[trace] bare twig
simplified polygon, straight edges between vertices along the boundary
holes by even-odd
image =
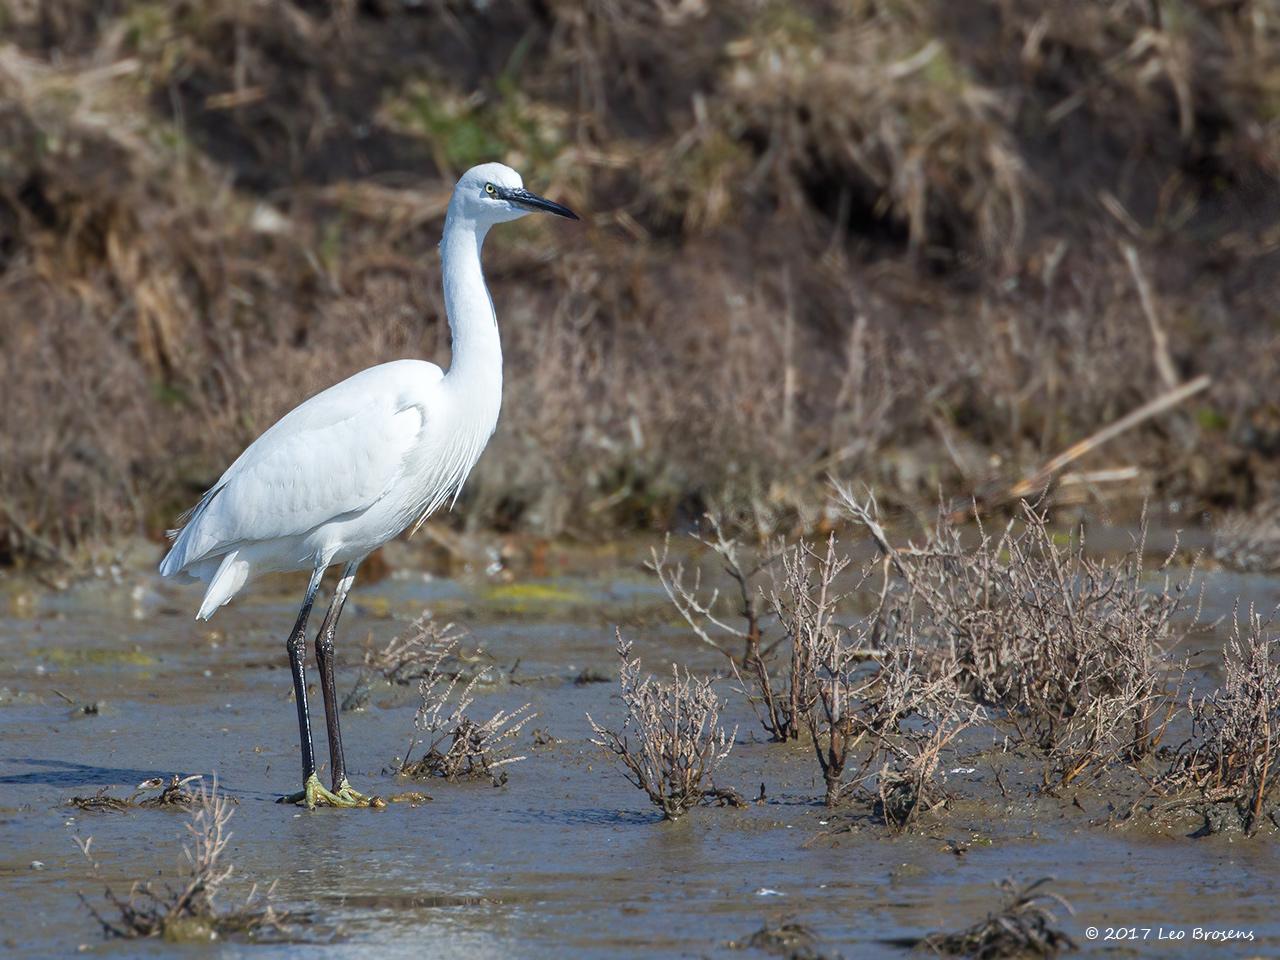
[[[1042,492],[1054,475],[1071,463],[1140,424],[1174,407],[1211,386],[1212,379],[1207,373],[1157,397],[1066,449],[1042,465],[1030,476],[1016,483],[998,496],[986,499],[988,504],[1011,502]],[[971,514],[968,509],[953,513],[953,519],[960,519]]]
[[[1166,390],[1172,391],[1178,387],[1179,379],[1170,353],[1168,338],[1160,321],[1156,308],[1154,297],[1135,248],[1130,243],[1122,246],[1124,256],[1138,292],[1141,305],[1152,335],[1155,365]]]

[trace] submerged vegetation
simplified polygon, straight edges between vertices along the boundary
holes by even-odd
[[[693,517],[713,503],[738,504],[764,529],[808,529],[819,519],[827,474],[868,481],[897,503],[1004,490],[1071,444],[1160,398],[1181,398],[1129,427],[1124,450],[1099,445],[1061,476],[1064,499],[1128,491],[1245,510],[1274,484],[1280,433],[1273,383],[1277,366],[1280,19],[1268,1],[1062,4],[981,0],[959,12],[935,0],[683,3],[247,2],[5,2],[0,2],[0,293],[0,560],[75,560],[75,548],[139,530],[157,537],[247,442],[303,397],[366,365],[411,354],[438,357],[444,336],[435,247],[448,189],[463,166],[481,158],[511,161],[544,191],[589,214],[578,231],[513,230],[490,259],[508,361],[504,423],[467,489],[467,523],[548,534],[597,532]]]
[[[100,909],[81,895],[81,899],[107,938],[135,939],[157,937],[176,942],[213,940],[230,937],[249,937],[283,929],[290,916],[271,907],[271,889],[260,895],[255,884],[241,904],[225,909],[214,902],[235,871],[225,856],[232,835],[227,828],[234,812],[229,799],[219,792],[216,782],[202,786],[189,805],[190,815],[186,828],[191,841],[183,847],[184,864],[176,883],[158,884],[152,880],[135,881],[123,897],[108,885],[103,893],[107,905]],[[75,840],[96,876],[101,868],[91,855],[92,837]]]
[[[990,914],[982,921],[963,931],[932,934],[920,942],[919,947],[941,956],[969,957],[978,960],[1001,960],[1005,958],[1054,957],[1065,951],[1076,950],[1077,946],[1070,936],[1060,928],[1057,910],[1061,909],[1070,914],[1074,913],[1069,903],[1061,896],[1045,889],[1051,878],[1043,878],[1020,888],[1008,879],[999,884],[1005,900],[1000,910]]]
[[[106,787],[89,796],[74,796],[68,801],[69,805],[88,812],[126,812],[132,809],[191,809],[194,804],[206,802],[207,798],[203,793],[196,793],[187,788],[190,783],[202,780],[201,774],[184,777],[173,775],[167,781],[162,778],[153,778],[143,782],[127,797],[120,797],[110,794]],[[151,791],[159,792],[148,796]]]

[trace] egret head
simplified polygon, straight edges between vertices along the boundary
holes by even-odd
[[[547,212],[577,221],[578,216],[566,207],[531,193],[524,188],[521,176],[513,169],[501,163],[491,162],[472,167],[457,182],[450,205],[451,209],[483,226],[514,220],[534,212]]]

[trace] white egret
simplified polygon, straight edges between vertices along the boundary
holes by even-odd
[[[164,576],[180,576],[208,583],[197,617],[206,620],[260,572],[310,570],[311,576],[299,615],[287,641],[300,731],[304,790],[281,800],[342,807],[367,806],[374,801],[351,788],[346,776],[334,682],[333,643],[336,625],[359,565],[368,554],[456,497],[496,426],[501,401],[502,357],[495,311],[482,273],[481,249],[490,227],[539,210],[578,220],[570,209],[525,191],[520,175],[501,163],[488,163],[470,169],[459,179],[449,203],[441,244],[444,298],[452,337],[452,361],[447,374],[430,362],[405,359],[369,368],[319,393],[292,410],[249,445],[184,518],[159,569]],[[308,617],[325,570],[336,563],[345,565],[315,643],[331,759],[332,789],[325,789],[316,775],[303,662]]]

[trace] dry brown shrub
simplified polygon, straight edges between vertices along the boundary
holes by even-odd
[[[939,805],[945,798],[933,783],[942,751],[974,718],[956,682],[957,670],[930,677],[916,660],[910,622],[905,636],[888,636],[897,633],[887,619],[899,612],[884,605],[888,594],[882,593],[880,607],[858,617],[850,614],[848,600],[868,583],[871,568],[851,572],[851,561],[831,534],[823,544],[766,545],[762,558],[749,563],[744,546],[727,534],[722,521],[708,517],[709,536],[701,542],[713,550],[735,587],[738,620],[718,611],[719,591],[702,589],[701,570],[670,559],[669,544],[653,554],[651,565],[672,602],[701,641],[723,653],[765,732],[777,743],[797,739],[806,731],[825,783],[825,803],[837,807],[851,787],[845,775],[852,766],[878,773],[880,790],[876,805],[889,825],[903,830],[922,811]],[[741,657],[727,644],[741,641]]]
[[[1276,783],[1280,769],[1280,642],[1273,634],[1273,624],[1250,608],[1242,628],[1238,612],[1232,619],[1231,634],[1224,649],[1224,682],[1217,690],[1202,696],[1189,696],[1188,707],[1192,723],[1191,739],[1180,746],[1175,761],[1160,783],[1166,791],[1192,791],[1208,804],[1232,804],[1246,833],[1253,833],[1268,819],[1276,823]]]
[[[448,672],[451,677],[461,675],[461,670],[442,671],[446,663],[460,663],[460,644],[467,634],[453,623],[439,623],[428,613],[417,619],[405,630],[393,637],[380,649],[367,649],[364,656],[364,667],[379,674],[391,683],[405,683],[422,678],[432,673]]]
[[[662,551],[652,548],[648,568],[654,572],[670,601],[698,639],[727,657],[765,732],[772,741],[781,742],[798,738],[809,696],[808,671],[797,660],[804,655],[793,642],[790,646],[790,668],[779,681],[773,674],[778,649],[789,639],[767,604],[763,591],[766,578],[773,578],[772,568],[785,551],[780,544],[766,543],[759,559],[748,560],[746,547],[726,529],[725,520],[710,513],[704,517],[708,533],[697,541],[712,550],[735,587],[738,624],[719,612],[720,589],[703,590],[701,567],[688,571],[683,561],[673,561],[670,556],[670,538],[665,539]],[[739,641],[743,647],[739,658],[728,644]]]
[[[866,657],[865,633],[849,639],[846,628],[835,620],[837,608],[845,595],[837,582],[851,561],[838,551],[834,534],[828,536],[824,552],[800,543],[782,554],[780,583],[771,597],[771,605],[787,638],[790,660],[788,672],[789,701],[783,716],[796,727],[806,726],[826,785],[825,803],[834,807],[839,800],[845,765],[860,738],[853,715],[855,700],[867,683],[857,675]],[[767,708],[774,709],[769,682],[762,663],[757,689],[764,693]]]
[[[428,629],[415,632],[417,639],[411,662],[423,672],[419,685],[421,702],[415,717],[415,726],[422,736],[412,741],[399,768],[399,774],[416,779],[441,777],[449,781],[487,778],[495,787],[504,785],[509,777],[506,767],[527,757],[515,754],[515,742],[525,725],[537,716],[527,703],[513,710],[499,709],[483,721],[475,721],[468,713],[475,700],[474,692],[484,673],[477,672],[468,680],[455,668],[461,636],[446,629],[438,632]],[[422,748],[418,760],[411,758],[416,748]]]
[[[913,825],[921,815],[939,808],[950,799],[937,780],[943,750],[951,746],[956,737],[978,720],[982,712],[964,698],[954,674],[925,677],[916,661],[913,642],[909,637],[883,658],[873,685],[865,692],[853,716],[853,729],[870,740],[872,748],[864,768],[875,774],[876,784],[872,807],[890,829],[898,833]]]
[[[784,555],[784,595],[790,599],[773,601],[794,645],[792,669],[804,694],[801,714],[826,785],[824,801],[829,808],[838,806],[850,788],[873,776],[876,782],[871,805],[889,828],[902,832],[922,814],[943,805],[948,798],[936,781],[943,750],[979,717],[979,710],[967,701],[957,681],[959,671],[939,672],[918,661],[913,622],[902,622],[885,589],[875,610],[844,625],[834,619],[841,596],[835,592],[836,580],[850,562],[837,552],[834,535],[823,552],[801,545]],[[867,568],[847,587],[852,594],[868,582],[871,570]],[[859,771],[851,783],[845,780],[847,769],[856,765]]]
[[[1087,556],[1082,537],[1060,545],[1044,514],[1024,502],[1019,516],[995,537],[979,526],[977,543],[966,543],[961,531],[941,518],[923,545],[900,550],[889,544],[876,518],[874,500],[861,504],[844,488],[840,498],[853,519],[869,531],[891,560],[901,580],[899,620],[912,622],[922,656],[931,659],[934,675],[954,675],[965,691],[979,703],[999,709],[995,718],[1046,757],[1045,786],[1063,787],[1085,773],[1100,774],[1116,761],[1133,761],[1150,755],[1159,743],[1176,709],[1184,668],[1165,656],[1175,639],[1174,618],[1185,606],[1185,591],[1166,576],[1162,586],[1149,588],[1143,571],[1141,539],[1119,563]]]
[[[622,762],[627,780],[645,793],[667,820],[675,820],[700,803],[712,800],[736,805],[744,803],[733,789],[715,787],[713,774],[731,751],[737,728],[727,732],[718,719],[723,705],[715,693],[710,680],[699,679],[673,665],[672,682],[663,683],[641,673],[640,659],[630,659],[631,643],[624,641],[619,630],[617,637],[617,650],[622,664],[619,679],[620,692],[627,711],[619,730],[602,727],[588,714],[587,718],[595,735],[593,742],[615,755]]]
[[[786,637],[791,657],[787,676],[792,698],[787,716],[807,729],[825,784],[825,802],[828,807],[838,806],[845,788],[844,775],[864,739],[870,738],[877,749],[889,753],[902,721],[925,709],[932,693],[910,662],[875,647],[884,625],[879,610],[848,625],[836,619],[841,602],[868,582],[870,570],[839,583],[851,560],[839,550],[835,536],[830,534],[823,550],[800,543],[782,554],[780,582],[770,602]]]
[[[1223,563],[1240,570],[1256,572],[1280,570],[1280,501],[1267,501],[1256,506],[1253,510],[1231,512],[1214,527],[1213,557]]]
[[[368,706],[373,692],[375,676],[393,685],[406,685],[421,680],[434,672],[438,675],[478,683],[497,683],[504,679],[493,660],[480,648],[465,652],[459,645],[468,634],[451,623],[440,623],[427,611],[409,625],[408,629],[395,635],[382,648],[373,648],[370,637],[366,642],[362,666],[350,690],[343,699],[341,707],[342,712],[360,710]],[[449,650],[442,657],[441,649]]]

